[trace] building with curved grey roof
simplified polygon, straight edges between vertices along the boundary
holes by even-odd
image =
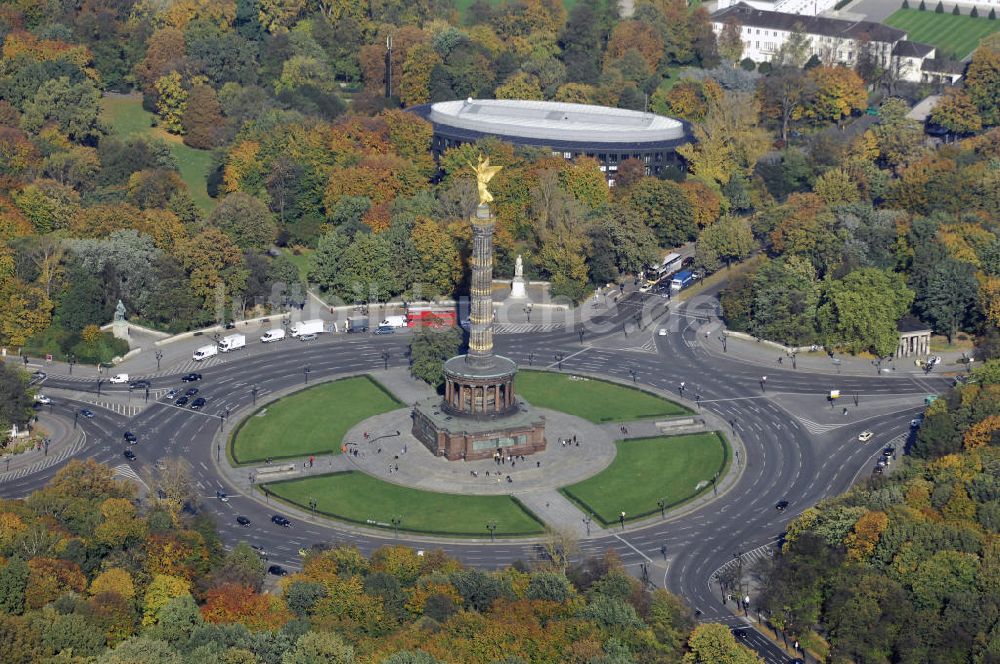
[[[602,106],[529,100],[495,100],[467,99],[420,105],[408,110],[431,122],[434,128],[433,149],[436,156],[451,147],[490,136],[518,145],[525,145],[550,149],[554,155],[570,159],[580,156],[588,156],[599,160],[612,185],[619,162],[632,157],[645,162],[647,174],[658,175],[668,166],[683,167],[682,161],[676,154],[676,148],[690,141],[689,127],[684,122],[657,114]]]

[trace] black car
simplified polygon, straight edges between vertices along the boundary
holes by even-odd
[[[186,405],[189,401],[189,397],[185,396],[181,396],[175,401],[175,405],[182,406]]]
[[[277,576],[284,576],[288,575],[288,571],[280,565],[272,565],[268,567],[268,573]]]
[[[180,379],[184,382],[192,382],[197,381],[202,379],[202,375],[199,373],[189,373],[185,375]]]
[[[235,322],[230,321],[230,322],[225,323],[224,328],[225,329],[233,329],[236,327]]]
[[[271,519],[272,523],[284,527],[290,527],[291,523],[288,519],[280,515],[273,515]]]
[[[201,409],[206,403],[206,399],[200,397],[196,399],[191,403],[191,408],[197,410]]]
[[[41,380],[46,379],[47,375],[46,373],[39,370],[37,370],[32,373],[32,378],[36,380]]]
[[[124,440],[130,444],[137,444],[137,437],[134,433],[130,431],[126,431],[124,434]]]
[[[395,334],[395,328],[391,326],[386,325],[384,326],[379,326],[374,332],[375,335]]]
[[[92,418],[96,415],[92,411],[86,408],[84,408],[79,411],[80,415],[81,415],[87,418]]]
[[[893,446],[887,446],[882,452],[882,456],[886,457],[890,457],[894,455],[896,450]]]
[[[133,389],[146,389],[151,387],[150,381],[142,379],[129,383],[129,387]]]
[[[136,460],[136,456],[134,452],[130,449],[126,448],[123,452],[124,457],[128,460],[132,461]]]
[[[251,520],[247,516],[240,515],[236,517],[236,522],[243,527],[249,528],[252,524]]]
[[[189,388],[185,393],[185,396],[191,397],[199,393],[199,389],[197,388],[192,387],[193,388]]]
[[[775,508],[779,511],[783,511],[787,508],[789,504],[787,500],[780,500],[775,506]]]

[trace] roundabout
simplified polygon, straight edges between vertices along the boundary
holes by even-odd
[[[302,389],[259,406],[234,426],[229,442],[233,460],[244,457],[246,450],[266,451],[273,463],[254,467],[258,497],[273,498],[318,517],[324,516],[362,526],[438,536],[537,536],[546,529],[578,535],[612,524],[624,510],[628,522],[659,514],[712,489],[723,480],[732,454],[722,433],[706,430],[704,421],[679,404],[634,387],[572,374],[525,372],[528,393],[537,401],[568,407],[574,414],[548,408],[534,408],[544,419],[549,442],[541,451],[526,455],[496,447],[489,458],[453,461],[429,448],[411,432],[412,408],[390,408],[418,395],[433,400],[434,391],[397,371],[384,371],[376,378],[371,375],[353,376]],[[298,420],[309,446],[287,434],[286,423]],[[338,408],[338,401],[349,392],[359,404],[350,408]],[[613,423],[606,407],[622,405]],[[681,435],[663,434],[673,429],[689,432]]]

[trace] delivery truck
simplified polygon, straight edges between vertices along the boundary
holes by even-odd
[[[220,340],[218,344],[219,350],[222,352],[229,352],[246,346],[246,339],[245,335],[237,333],[235,334],[228,335]]]
[[[218,345],[213,344],[200,347],[193,352],[193,360],[197,361],[201,361],[218,354]]]
[[[385,327],[402,328],[407,326],[407,317],[404,315],[392,315],[386,317],[379,325],[379,327]]]
[[[266,331],[260,338],[261,343],[268,343],[285,339],[285,330],[278,328],[277,328]]]
[[[690,271],[683,271],[676,274],[673,278],[670,285],[670,289],[675,292],[680,291],[692,284],[694,281],[694,274]]]
[[[319,334],[324,332],[324,323],[322,319],[313,319],[305,321],[299,321],[292,324],[289,331],[292,337],[297,337],[308,334]]]
[[[349,333],[366,332],[369,328],[369,321],[367,317],[363,316],[348,317],[347,324],[347,332]]]

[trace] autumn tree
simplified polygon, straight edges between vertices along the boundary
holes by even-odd
[[[688,641],[689,651],[684,655],[683,664],[763,664],[764,660],[759,657],[750,649],[736,642],[732,633],[726,625],[711,623],[703,623],[694,628]]]
[[[703,178],[725,185],[735,175],[748,176],[759,159],[770,147],[770,140],[766,131],[759,126],[759,105],[751,94],[730,92],[720,99],[710,99],[704,121],[693,123],[694,142],[678,148],[678,152],[688,160],[693,173]]]
[[[864,268],[850,273],[841,280],[827,283],[824,295],[825,302],[820,307],[819,316],[822,326],[832,341],[846,344],[853,352],[870,350],[880,356],[886,356],[892,353],[898,345],[897,321],[909,308],[914,296],[913,291],[906,287],[902,274],[871,268]]]
[[[965,90],[978,109],[984,126],[995,126],[1000,123],[1000,45],[994,37],[991,41],[985,41],[974,51],[965,76]]]
[[[184,144],[199,149],[210,149],[217,146],[221,142],[225,128],[225,122],[222,115],[222,108],[214,89],[202,82],[193,86],[188,96],[186,107],[181,114],[181,125],[184,135]]]
[[[734,64],[742,58],[744,47],[741,36],[742,26],[735,18],[728,18],[724,24],[721,32],[718,37],[718,46],[719,54],[727,61]]]
[[[805,116],[813,119],[839,122],[842,118],[867,106],[867,95],[864,82],[856,72],[845,67],[835,66],[820,66],[809,70],[807,77],[814,88],[811,98],[806,102],[804,112]]]
[[[804,116],[806,105],[816,92],[814,80],[798,67],[780,67],[761,79],[758,89],[758,93],[763,113],[769,117],[779,122],[782,141],[787,141],[790,123]]]
[[[239,248],[248,251],[261,252],[270,247],[277,233],[277,228],[272,214],[266,205],[254,196],[241,192],[229,194],[214,210],[209,218],[209,223],[226,233]]]
[[[729,267],[733,261],[739,261],[749,256],[756,246],[749,224],[746,220],[738,217],[726,216],[713,225],[709,226],[702,231],[698,238],[696,249],[696,261],[707,270],[712,271],[717,270],[723,262]]]
[[[175,70],[156,79],[154,86],[157,96],[156,106],[158,115],[164,127],[168,132],[178,134],[183,133],[184,129],[182,119],[186,111],[189,93],[183,86],[182,76]]]
[[[461,277],[462,268],[460,255],[450,234],[432,219],[424,217],[417,220],[411,231],[413,243],[420,261],[420,282],[428,295],[446,296],[453,293]]]
[[[972,134],[981,130],[983,123],[978,109],[969,95],[965,91],[954,88],[948,88],[930,113],[929,121],[954,133],[960,135]]]

